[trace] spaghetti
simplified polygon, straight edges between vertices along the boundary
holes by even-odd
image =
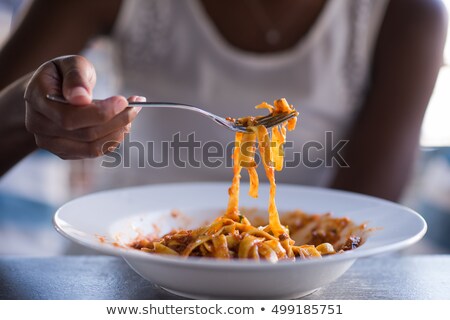
[[[302,213],[290,214],[289,224],[283,224],[280,219],[275,200],[276,193],[275,172],[282,170],[284,157],[283,146],[286,140],[286,131],[295,129],[298,114],[293,107],[284,99],[275,100],[273,106],[265,102],[255,107],[268,109],[271,115],[286,114],[295,112],[296,116],[276,127],[270,128],[270,133],[266,127],[257,125],[259,117],[247,117],[236,120],[248,128],[248,132],[237,132],[233,157],[233,177],[231,186],[228,191],[229,199],[226,212],[208,225],[192,230],[174,230],[158,239],[142,237],[131,244],[132,247],[150,253],[184,256],[209,257],[221,259],[243,259],[266,260],[273,262],[281,260],[289,260],[315,258],[347,250],[353,249],[362,243],[361,232],[365,229],[364,225],[356,226],[347,218],[335,219],[330,218],[324,219],[325,215],[308,216]],[[257,228],[239,209],[239,202],[240,184],[242,168],[247,169],[250,181],[249,196],[258,197],[258,189],[259,181],[256,169],[255,153],[257,144],[266,175],[270,183],[270,191],[268,209],[268,224]],[[309,234],[318,233],[324,237],[314,236],[301,243],[309,243],[302,245],[295,245],[295,241],[290,237],[290,228],[296,232],[310,229]],[[299,223],[299,216],[301,228],[294,227]],[[339,236],[345,233],[344,237]]]

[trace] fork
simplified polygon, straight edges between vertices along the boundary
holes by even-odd
[[[131,107],[136,106],[154,108],[171,108],[187,110],[199,113],[202,115],[207,117],[216,123],[223,126],[232,131],[237,132],[248,132],[247,127],[241,124],[236,120],[231,120],[221,117],[197,107],[191,105],[168,102],[130,102],[127,104]],[[296,116],[297,114],[295,110],[294,112],[274,115],[270,114],[256,119],[256,125],[262,125],[268,128],[276,126]],[[51,101],[66,104],[70,104],[64,97],[60,96],[47,94],[46,98]],[[94,98],[93,102],[100,101],[95,99]]]

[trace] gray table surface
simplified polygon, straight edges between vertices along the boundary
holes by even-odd
[[[63,256],[43,258],[0,257],[0,299],[150,299],[182,299],[169,293],[140,277],[120,258],[105,256]],[[344,275],[334,282],[303,298],[306,299],[450,299],[450,255],[427,256],[384,257],[360,259]]]

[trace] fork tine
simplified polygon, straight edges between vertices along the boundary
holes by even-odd
[[[292,113],[280,115],[267,120],[262,123],[260,123],[268,128],[281,124],[286,121],[294,117],[295,117],[296,113],[294,112],[292,112]]]
[[[267,125],[270,127],[278,125],[280,125],[285,122],[295,117],[296,115],[296,113],[291,113],[287,115],[283,118],[279,119],[279,121],[275,121],[272,123]]]
[[[237,125],[231,121],[225,119],[220,117],[214,116],[210,118],[215,121],[217,123],[228,128],[229,129],[233,131],[246,132],[247,132],[247,128],[243,126],[239,125]]]
[[[286,114],[281,114],[277,115],[267,118],[262,121],[258,121],[257,123],[258,125],[262,125],[267,126],[269,124],[275,123],[280,121],[286,117]]]
[[[284,114],[280,114],[278,115],[267,117],[263,119],[258,119],[257,123],[255,124],[260,125],[267,125],[267,123],[270,123],[274,121],[279,121],[277,120],[285,116]]]
[[[268,119],[273,117],[273,115],[269,113],[269,114],[266,115],[259,118],[258,119],[258,123],[261,121],[266,121]]]
[[[267,114],[269,115],[262,116],[258,118],[257,117],[256,123],[260,124],[262,122],[266,121],[274,116],[271,114]],[[240,126],[239,121],[239,119],[235,119],[234,124],[236,126]]]

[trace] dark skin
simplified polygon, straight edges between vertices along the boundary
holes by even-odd
[[[261,53],[267,53],[285,50],[291,48],[302,39],[314,24],[326,4],[326,0],[305,0],[301,1],[293,0],[276,1],[268,0],[221,1],[201,0],[202,3],[208,15],[224,38],[232,45],[242,50]],[[265,32],[272,27],[277,28],[282,35],[280,42],[274,45],[268,44],[265,38]],[[296,18],[301,12],[301,19]],[[274,20],[269,23],[264,22],[268,20]],[[268,19],[273,16],[277,18]]]
[[[137,112],[125,109],[126,102],[123,97],[115,97],[101,103],[103,111],[92,105],[79,113],[79,106],[90,105],[92,89],[95,83],[95,71],[88,61],[80,57],[65,58],[46,64],[31,78],[30,72],[46,61],[55,57],[81,51],[89,39],[99,34],[108,34],[120,9],[120,0],[79,1],[36,0],[31,6],[26,15],[0,53],[0,89],[20,78],[16,83],[3,90],[0,95],[1,132],[0,147],[9,154],[0,160],[0,173],[4,173],[15,163],[38,146],[45,148],[65,159],[95,157],[108,151],[98,147],[107,139],[112,137],[120,142]],[[333,187],[377,196],[392,200],[398,199],[408,178],[413,157],[417,149],[421,122],[441,64],[447,21],[446,12],[441,2],[436,0],[391,0],[377,42],[373,60],[371,85],[358,118],[349,136],[350,143],[346,146],[344,157],[351,167],[339,169]],[[260,6],[277,17],[273,22],[282,35],[280,42],[275,45],[268,45],[265,40],[264,26],[254,13],[251,1],[226,1],[203,0],[202,4],[224,38],[231,44],[243,50],[266,53],[288,49],[301,40],[315,22],[326,5],[326,1],[307,0],[303,1],[282,0],[278,1],[261,0]],[[72,107],[50,103],[42,97],[49,89],[63,94],[72,103]],[[83,87],[84,94],[73,94],[75,88]],[[86,123],[94,114],[97,118],[94,123]],[[302,19],[291,19],[293,12]],[[26,105],[22,100],[25,89]],[[11,105],[16,106],[11,113]]]

